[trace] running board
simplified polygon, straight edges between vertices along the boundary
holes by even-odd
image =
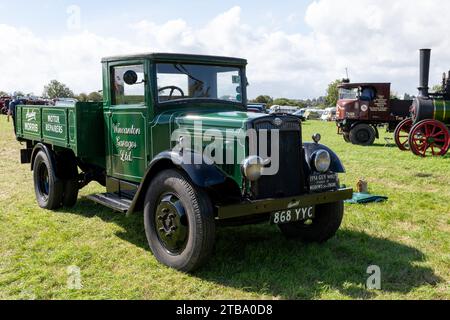
[[[123,213],[127,213],[130,207],[132,202],[131,200],[119,197],[117,194],[113,193],[102,193],[104,194],[99,194],[91,195],[87,196],[87,198],[97,203],[102,205],[119,212]]]

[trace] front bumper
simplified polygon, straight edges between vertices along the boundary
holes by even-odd
[[[241,202],[241,203],[222,207],[218,207],[218,218],[222,220],[227,219],[231,219],[275,212],[288,209],[295,204],[295,207],[305,207],[330,203],[351,199],[353,195],[353,189],[349,188],[346,188],[335,191],[321,193],[309,194],[293,197],[277,199],[266,199],[262,200]]]

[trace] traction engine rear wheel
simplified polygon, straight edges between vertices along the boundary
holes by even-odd
[[[423,120],[412,127],[409,138],[409,142],[412,152],[416,155],[424,157],[428,155],[437,156],[444,156],[450,148],[450,136],[449,129],[442,122],[434,120]]]
[[[411,130],[413,122],[412,119],[408,118],[399,123],[395,130],[394,135],[395,142],[399,149],[403,151],[407,151],[410,150],[409,139],[409,134]]]

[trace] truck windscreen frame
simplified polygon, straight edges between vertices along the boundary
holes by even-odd
[[[156,63],[157,99],[158,103],[163,105],[178,102],[202,101],[213,102],[224,102],[242,105],[244,101],[244,92],[243,87],[244,73],[242,67],[199,64],[165,63]]]

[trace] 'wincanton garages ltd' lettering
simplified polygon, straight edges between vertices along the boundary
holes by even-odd
[[[120,137],[116,137],[116,145],[118,149],[122,149],[119,152],[120,160],[123,162],[132,162],[133,160],[132,151],[138,147],[137,142],[133,141],[122,140]],[[120,124],[121,123],[113,125],[113,133],[121,135],[131,135],[136,136],[141,134],[141,128],[136,128],[133,124],[130,128],[125,128],[121,127]]]

